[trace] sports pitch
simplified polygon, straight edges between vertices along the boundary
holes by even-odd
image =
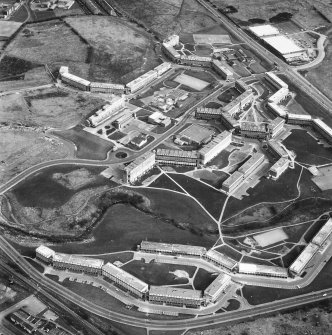
[[[287,239],[288,237],[288,235],[280,228],[278,228],[264,233],[253,236],[254,240],[257,242],[260,247],[265,247]]]
[[[232,42],[229,35],[225,34],[226,35],[205,34],[193,34],[193,37],[196,44],[232,44]]]
[[[174,81],[189,87],[198,91],[200,91],[209,86],[209,83],[200,79],[189,76],[185,74],[182,74],[173,79]]]
[[[0,37],[4,37],[8,38],[16,32],[22,24],[23,23],[11,21],[1,21],[0,19]]]

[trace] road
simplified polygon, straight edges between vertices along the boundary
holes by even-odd
[[[332,298],[332,289],[316,292],[312,292],[304,295],[255,306],[249,309],[235,311],[214,315],[201,316],[198,318],[186,319],[160,320],[144,319],[140,317],[129,316],[97,305],[83,298],[44,276],[24,259],[1,235],[0,238],[0,249],[27,274],[41,293],[46,294],[52,293],[53,295],[64,298],[81,307],[101,317],[117,322],[126,324],[132,326],[160,330],[177,330],[190,329],[215,325],[220,325],[234,321],[243,321],[249,318],[261,315],[295,307],[321,300]],[[22,276],[26,281],[28,279]]]
[[[111,158],[110,156],[105,160],[95,160],[72,158],[74,159],[60,159],[43,162],[39,164],[33,166],[27,169],[20,173],[4,184],[0,186],[0,194],[3,194],[19,183],[26,178],[35,173],[45,168],[60,165],[74,164],[75,165],[100,166],[109,166],[114,164],[125,163],[129,162],[142,155],[146,152],[151,150],[154,148],[167,138],[173,133],[180,129],[186,122],[190,116],[193,111],[198,107],[204,104],[206,100],[213,99],[215,96],[220,94],[222,90],[226,89],[232,84],[229,84],[222,87],[219,87],[206,97],[198,102],[186,111],[181,120],[174,126],[167,131],[154,141],[152,142],[143,149],[124,159],[117,159],[113,153]]]
[[[239,38],[241,39],[253,48],[257,52],[264,57],[270,61],[274,63],[279,67],[280,71],[284,71],[292,81],[296,84],[304,91],[312,97],[318,103],[323,107],[329,110],[332,110],[332,102],[322,93],[313,85],[310,83],[295,70],[272,53],[266,49],[255,40],[244,32],[242,29],[237,26],[225,16],[220,13],[216,10],[210,5],[203,0],[198,0],[199,4],[200,3],[223,23],[223,25]]]

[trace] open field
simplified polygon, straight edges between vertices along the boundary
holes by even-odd
[[[173,181],[164,174],[161,175],[149,185],[149,187],[153,187],[172,190],[179,192],[184,193],[182,189],[176,185]]]
[[[0,123],[5,124],[19,124],[29,126],[41,126],[49,128],[66,128],[74,126],[80,122],[84,121],[86,116],[105,103],[102,99],[90,97],[79,93],[65,91],[53,87],[29,92],[0,96]]]
[[[173,80],[176,82],[191,88],[197,91],[200,91],[207,87],[209,84],[209,83],[204,81],[197,78],[192,77],[185,74],[182,74],[178,76]]]
[[[0,20],[0,37],[4,37],[8,38],[16,32],[21,25],[21,23],[17,22]]]
[[[305,0],[293,1],[283,0],[277,2],[273,0],[247,0],[240,3],[236,0],[211,0],[216,6],[224,8],[227,6],[233,6],[239,11],[236,13],[228,15],[243,25],[249,25],[259,19],[262,24],[265,20],[267,21],[280,13],[288,13],[293,14],[293,18],[298,22],[299,22],[305,27],[313,28],[328,24],[329,22],[323,18],[321,14],[314,9],[313,5],[320,9],[324,15],[329,16],[332,12],[332,8],[328,5],[330,0]]]
[[[298,309],[281,313],[277,313],[271,316],[265,316],[254,320],[227,325],[219,328],[201,331],[191,331],[186,334],[188,335],[261,335],[279,335],[283,334],[302,335],[306,334],[321,335],[330,334],[332,331],[332,325],[331,321],[332,315],[332,301],[330,299],[319,303],[305,306]]]
[[[182,35],[187,34],[191,34],[202,29],[216,24],[215,19],[210,16],[209,12],[197,2],[193,0],[173,0],[161,2],[157,0],[140,0],[136,1],[128,0],[116,0],[117,4],[131,15],[141,21],[153,31],[163,38],[175,33]]]
[[[61,65],[69,65],[71,70],[76,74],[86,78],[88,67],[85,63],[88,56],[88,45],[67,25],[59,20],[53,20],[47,22],[28,24],[6,48],[6,52],[8,56],[17,58],[36,63],[50,65],[52,69]]]
[[[260,234],[253,236],[253,237],[259,245],[261,247],[265,247],[287,239],[288,237],[286,233],[281,229],[274,229],[276,230],[269,231],[265,233]]]
[[[70,154],[67,148],[61,140],[52,139],[44,134],[28,129],[19,128],[15,129],[11,128],[0,128],[0,147],[2,148],[0,151],[0,180],[2,184],[17,174],[34,165],[48,160],[68,157]]]
[[[332,75],[330,69],[332,65],[332,31],[330,31],[328,35],[327,43],[325,49],[325,57],[323,61],[316,67],[309,70],[302,72],[305,74],[305,78],[313,84],[329,98],[332,99],[332,93],[331,89],[332,85]]]
[[[68,24],[92,46],[93,50],[89,60],[90,66],[89,73],[85,77],[92,81],[108,81],[126,83],[136,78],[159,64],[151,39],[144,31],[139,29],[132,24],[114,17],[88,16],[82,16],[80,17],[71,17],[64,19]]]

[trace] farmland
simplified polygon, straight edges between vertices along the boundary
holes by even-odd
[[[90,66],[89,71],[84,77],[92,81],[104,81],[126,83],[153,68],[159,64],[154,49],[151,39],[144,31],[139,29],[131,23],[112,17],[88,16],[74,17],[66,18],[65,21],[92,47],[92,51],[89,57]]]

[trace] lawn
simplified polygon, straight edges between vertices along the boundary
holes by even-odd
[[[169,178],[164,174],[163,174],[160,176],[149,185],[149,187],[161,188],[164,189],[173,190],[179,192],[184,193],[182,189],[178,186]]]

